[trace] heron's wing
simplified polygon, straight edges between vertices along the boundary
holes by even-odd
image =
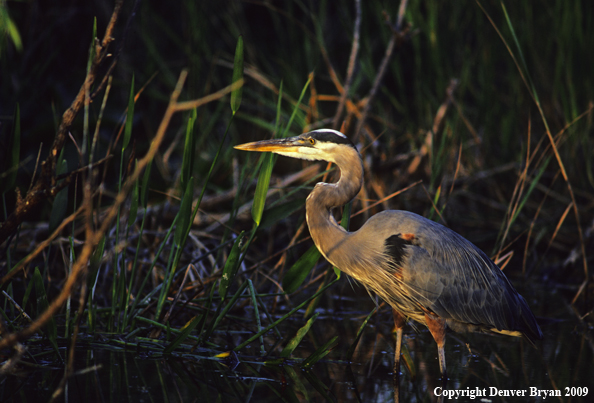
[[[524,299],[519,295],[499,268],[478,248],[461,236],[443,227],[446,233],[430,238],[431,242],[423,234],[419,234],[415,243],[409,246],[403,284],[411,296],[416,296],[418,302],[444,319],[452,319],[458,322],[503,330],[515,330],[532,333],[535,339],[541,334],[534,318]]]
[[[349,240],[353,242],[342,250],[342,255],[361,258],[376,257],[363,265],[356,263],[344,267],[364,267],[361,273],[349,273],[377,293],[396,309],[420,321],[425,313],[431,311],[443,318],[461,325],[466,324],[488,329],[515,330],[525,333],[529,338],[538,339],[542,334],[528,306],[498,267],[479,249],[470,242],[450,229],[411,212],[392,210],[376,214]]]

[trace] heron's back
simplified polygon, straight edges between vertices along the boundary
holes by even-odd
[[[491,331],[515,335],[522,333],[531,341],[542,338],[542,333],[531,311],[523,297],[519,295],[502,271],[479,249],[469,241],[446,227],[411,212],[392,210],[376,214],[358,231],[352,234],[343,247],[349,250],[348,256],[376,256],[348,263],[349,266],[361,265],[363,270],[354,276],[403,314],[423,323],[425,313],[433,313],[446,320],[449,327],[456,331]]]

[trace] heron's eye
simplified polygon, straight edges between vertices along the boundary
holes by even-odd
[[[315,143],[315,139],[311,138],[309,138],[309,141],[311,145],[314,145]]]

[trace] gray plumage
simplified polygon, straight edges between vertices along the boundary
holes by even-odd
[[[251,151],[270,151],[295,158],[330,161],[336,164],[342,173],[338,183],[318,183],[306,200],[306,218],[312,239],[320,251],[329,262],[377,294],[393,308],[398,335],[395,369],[398,363],[402,328],[405,318],[410,318],[428,326],[438,344],[441,370],[445,377],[445,356],[443,350],[446,326],[457,332],[468,331],[494,332],[517,336],[524,335],[531,343],[542,338],[542,333],[525,300],[517,292],[499,268],[477,247],[455,232],[439,224],[411,212],[392,210],[379,213],[370,218],[358,231],[348,232],[338,225],[332,215],[331,210],[347,203],[357,195],[363,183],[363,168],[360,155],[351,142],[340,132],[324,129],[286,139],[265,141],[245,144],[235,148]]]

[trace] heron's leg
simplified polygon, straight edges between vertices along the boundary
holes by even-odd
[[[426,323],[430,331],[436,342],[438,347],[438,352],[440,368],[442,376],[442,381],[446,382],[447,377],[444,345],[445,347],[446,321],[440,317],[425,313]]]
[[[396,332],[396,339],[395,350],[394,365],[393,369],[394,373],[393,378],[394,385],[394,389],[395,403],[399,403],[399,386],[400,364],[400,358],[402,339],[403,332],[403,328],[406,322],[405,317],[399,312],[393,309],[393,313],[394,321]]]
[[[400,358],[402,338],[403,332],[403,328],[406,322],[404,316],[399,312],[393,309],[393,315],[396,332],[395,356],[394,359],[394,381],[397,382],[399,381],[400,365]]]

